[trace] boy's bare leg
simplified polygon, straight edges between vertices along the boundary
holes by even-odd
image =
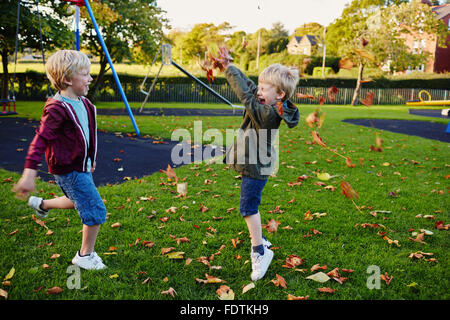
[[[91,226],[85,225],[83,223],[83,228],[82,245],[80,251],[80,255],[86,255],[92,253],[94,250],[96,239],[99,231],[100,225],[95,225]]]
[[[61,196],[63,197],[58,197],[53,199],[43,200],[41,205],[42,209],[46,210],[53,209],[73,209],[74,205],[72,201],[68,198],[65,196]]]
[[[245,220],[250,233],[252,246],[258,246],[263,244],[262,234],[261,217],[259,212],[256,214],[244,217]]]

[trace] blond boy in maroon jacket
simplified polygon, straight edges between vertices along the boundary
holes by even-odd
[[[100,226],[106,219],[106,208],[93,182],[92,173],[95,169],[97,154],[97,141],[96,108],[85,96],[88,92],[92,78],[90,74],[90,61],[84,53],[72,50],[61,50],[52,55],[46,64],[46,73],[52,84],[59,92],[53,97],[48,99],[45,105],[41,119],[41,124],[28,150],[24,170],[21,178],[12,190],[21,198],[26,199],[30,193],[35,192],[35,181],[38,167],[44,153],[49,170],[65,195],[57,198],[46,200],[33,196],[29,198],[28,203],[40,218],[46,218],[50,209],[77,209],[83,225],[83,234],[81,247],[71,262],[84,269],[102,269],[106,267],[101,259],[94,250],[96,240]]]

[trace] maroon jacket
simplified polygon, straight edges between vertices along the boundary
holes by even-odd
[[[62,100],[58,93],[54,98],[47,99],[41,119],[41,126],[36,130],[36,134],[30,145],[26,157],[25,168],[37,169],[42,160],[42,156],[44,151],[50,174],[65,174],[73,171],[84,172],[86,169],[88,158],[90,158],[93,167],[97,157],[97,139],[96,108],[86,97],[80,97],[86,108],[89,121],[90,140],[88,149],[86,144],[83,131],[79,120],[72,106]]]

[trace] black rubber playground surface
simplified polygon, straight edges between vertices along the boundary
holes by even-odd
[[[441,114],[443,110],[439,109],[409,109],[409,113],[414,115],[425,116],[443,118],[448,118],[448,117]]]
[[[152,174],[162,169],[166,169],[168,164],[176,168],[171,159],[172,148],[176,146],[179,142],[165,141],[154,145],[154,140],[150,138],[138,138],[98,131],[98,157],[96,170],[93,175],[96,185],[103,185],[123,182],[127,177],[138,178]],[[10,118],[0,118],[0,168],[15,172],[22,173],[28,148],[39,125],[39,121],[33,121],[22,118],[8,117]],[[208,155],[215,155],[215,150],[210,147],[202,147],[202,152],[196,153],[189,144],[188,150],[193,153],[188,157],[190,161],[183,162],[187,164],[199,160]],[[38,173],[42,180],[47,181],[55,179],[48,172],[48,168],[44,159]],[[179,152],[181,158],[184,152]]]
[[[413,136],[417,136],[428,139],[438,140],[444,142],[450,142],[450,133],[446,133],[446,129],[447,125],[443,124],[426,121],[406,120],[382,119],[345,119],[343,122],[370,127]]]

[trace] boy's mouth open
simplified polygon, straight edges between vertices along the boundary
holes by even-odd
[[[259,103],[261,104],[265,104],[265,99],[263,98],[258,98]]]

